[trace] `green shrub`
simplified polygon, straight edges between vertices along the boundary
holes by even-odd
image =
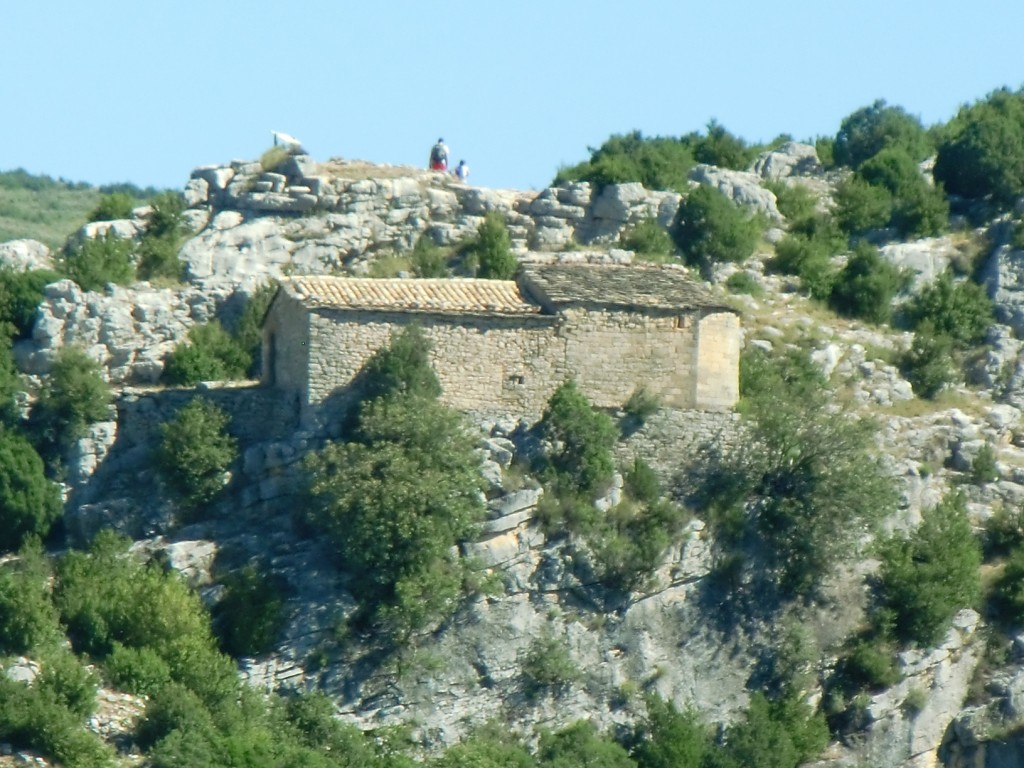
[[[707,508],[721,544],[727,551],[753,560],[758,584],[775,587],[782,596],[813,597],[838,558],[846,556],[865,530],[895,507],[896,499],[893,481],[874,451],[875,427],[865,420],[851,421],[829,407],[828,387],[804,353],[775,359],[760,353],[741,357],[741,411],[749,428],[748,439],[718,455],[708,454],[693,481],[691,502]]]
[[[748,272],[744,271],[738,271],[729,276],[725,284],[727,289],[734,294],[744,294],[756,297],[762,295],[764,290],[757,278]]]
[[[0,528],[3,532],[0,536],[0,552],[16,549],[30,536],[45,537],[52,526],[61,516],[63,507],[59,488],[45,476],[44,462],[29,441],[7,428],[0,427]]]
[[[247,372],[249,378],[259,378],[262,368],[262,324],[271,303],[278,290],[278,283],[273,280],[256,288],[247,298],[241,314],[231,334],[238,347],[249,355],[252,361]]]
[[[651,467],[640,458],[635,458],[632,464],[624,474],[624,488],[629,496],[639,502],[649,504],[656,502],[661,498],[663,491],[657,475]]]
[[[642,423],[655,414],[661,409],[661,399],[647,390],[643,385],[638,385],[623,406],[623,410],[628,417]]]
[[[136,272],[133,257],[136,245],[130,240],[118,238],[112,231],[108,231],[103,237],[87,239],[72,247],[64,255],[62,260],[63,270],[85,291],[101,291],[110,283],[128,286],[135,278]]]
[[[533,640],[523,655],[520,663],[523,681],[523,688],[528,697],[535,698],[546,693],[564,695],[572,685],[582,677],[580,670],[572,659],[566,642],[548,631]]]
[[[431,399],[404,394],[376,398],[363,404],[352,442],[330,444],[307,459],[315,525],[322,527],[338,550],[340,562],[353,573],[353,590],[362,600],[365,617],[391,628],[399,639],[435,619],[451,615],[461,594],[466,565],[452,553],[456,544],[465,539],[482,518],[481,483],[476,445],[459,415]]]
[[[445,277],[448,273],[447,257],[445,252],[433,242],[428,235],[420,235],[415,242],[412,253],[413,272],[418,278],[438,278]]]
[[[843,231],[849,234],[858,234],[886,227],[892,218],[895,203],[891,192],[884,187],[873,185],[854,174],[837,184],[833,195],[835,220]]]
[[[1018,548],[1024,541],[1024,512],[1020,509],[1009,509],[1005,507],[1000,507],[985,522],[983,541],[986,560],[1007,555]]]
[[[599,190],[606,185],[629,182],[641,182],[647,189],[686,191],[688,187],[688,174],[696,162],[689,142],[675,138],[661,137],[645,137],[638,130],[628,134],[613,135],[597,149],[590,148],[591,156],[589,160],[572,167],[560,169],[552,184],[556,186],[572,181],[588,181]]]
[[[941,187],[930,185],[922,175],[917,163],[902,149],[886,148],[865,162],[856,174],[872,186],[885,188],[892,196],[891,214],[887,224],[897,228],[906,237],[941,235],[947,228],[949,208]]]
[[[835,145],[834,137],[824,136],[819,136],[814,139],[814,145],[819,161],[824,168],[829,169],[834,168],[836,164],[834,149]]]
[[[831,295],[836,273],[832,265],[830,249],[826,243],[800,235],[788,234],[775,245],[775,258],[771,262],[771,269],[782,273],[795,275],[800,278],[802,288],[813,297],[820,300],[827,300]]]
[[[601,737],[593,723],[581,720],[555,733],[545,732],[541,734],[537,750],[538,765],[548,768],[575,768],[583,766],[591,766],[603,768],[636,768],[623,747],[610,738]]]
[[[894,617],[894,632],[899,640],[930,647],[943,638],[957,610],[974,606],[980,595],[981,549],[968,521],[964,499],[959,495],[949,495],[934,507],[923,512],[921,525],[910,535],[896,536],[884,542],[881,548],[881,591],[885,605]]]
[[[680,532],[683,523],[690,518],[682,507],[667,500],[656,498],[638,503],[621,503],[603,516],[594,515],[589,523],[580,530],[593,552],[596,574],[601,581],[614,588],[627,591],[641,587],[659,563],[663,554]],[[647,478],[637,477],[635,466],[630,483],[633,488],[639,483],[649,482]],[[654,489],[640,487],[641,492],[651,494]]]
[[[62,279],[58,273],[47,270],[35,270],[20,272],[3,266],[0,270],[0,322],[10,324],[16,339],[30,338],[35,321],[36,311],[44,296],[44,286]]]
[[[767,182],[764,186],[776,195],[776,204],[779,211],[786,219],[791,230],[795,228],[799,229],[803,223],[819,215],[817,209],[817,198],[809,188],[802,184],[787,184],[781,181]]]
[[[549,400],[539,425],[542,436],[551,442],[553,447],[547,459],[551,471],[568,485],[584,495],[595,495],[601,492],[611,479],[614,468],[612,450],[616,437],[616,430],[612,421],[607,415],[594,409],[572,380],[567,380],[555,390]]]
[[[748,146],[744,140],[731,134],[727,129],[713,119],[706,125],[706,134],[702,137],[689,137],[694,148],[694,159],[698,162],[735,170],[747,170],[757,151]]]
[[[218,320],[190,327],[187,343],[179,343],[168,357],[164,369],[164,379],[171,385],[193,386],[203,381],[208,381],[245,378],[253,364],[250,352],[242,347],[223,327]]]
[[[758,766],[764,768],[795,768],[815,758],[823,751],[829,740],[828,727],[822,714],[814,712],[795,691],[771,702],[761,692],[755,692],[751,697],[744,719],[729,726],[726,730],[722,752],[714,761],[716,768],[742,768],[746,766]]]
[[[60,634],[57,612],[50,598],[49,581],[49,566],[38,540],[31,540],[22,546],[17,559],[0,567],[0,654],[24,654],[43,643],[57,638]]]
[[[639,222],[624,229],[620,237],[623,248],[633,251],[637,257],[644,260],[659,261],[666,260],[672,253],[674,249],[673,241],[667,230],[653,217],[649,216]]]
[[[136,725],[136,737],[142,749],[149,749],[176,730],[198,735],[210,733],[214,728],[213,717],[202,701],[194,692],[179,684],[171,683],[159,689],[147,704],[144,717]]]
[[[67,630],[67,635],[76,651],[84,652],[101,661],[113,652],[117,643],[129,648],[151,649],[169,666],[172,680],[181,682],[208,701],[219,701],[234,694],[238,685],[234,665],[216,651],[208,615],[198,596],[190,591],[178,575],[151,563],[142,563],[127,553],[129,542],[106,530],[98,534],[87,552],[71,551],[58,562],[54,599]]]
[[[635,746],[630,753],[639,768],[678,768],[682,766],[703,766],[705,756],[712,750],[710,732],[693,709],[679,711],[671,701],[666,702],[653,694],[646,698],[646,717],[636,729],[633,739]]]
[[[505,222],[501,214],[493,211],[487,214],[478,228],[476,238],[469,247],[470,256],[477,264],[477,277],[484,279],[511,280],[518,269],[518,261],[511,250],[511,243]]]
[[[214,625],[220,638],[222,650],[234,657],[258,655],[269,651],[273,646],[284,623],[284,605],[279,588],[272,578],[258,570],[251,564],[230,575],[223,583],[226,589],[214,612]]]
[[[997,611],[996,618],[1004,625],[1011,627],[1019,627],[1024,619],[1024,547],[1017,546],[1012,551],[1005,565],[1001,575],[994,585],[993,594],[993,604]]]
[[[112,646],[112,650],[104,662],[105,673],[117,689],[138,695],[153,696],[171,681],[171,668],[157,651],[148,647],[137,648],[125,646],[115,641]]]
[[[14,362],[13,352],[11,342],[0,333],[0,429],[8,428],[16,430],[20,430],[23,426],[23,411],[18,393],[25,392],[26,386]]]
[[[855,690],[881,691],[895,685],[901,677],[896,664],[895,651],[883,636],[871,641],[861,639],[857,641],[849,652],[839,662],[839,674],[844,680],[845,685]]]
[[[833,145],[833,155],[836,163],[856,168],[886,148],[896,148],[904,152],[915,162],[925,160],[933,149],[927,133],[917,118],[908,114],[900,107],[887,105],[884,100],[877,100],[872,105],[860,108],[843,119]]]
[[[897,293],[905,287],[907,281],[898,269],[880,255],[877,248],[866,243],[859,243],[844,267],[838,274],[832,288],[830,303],[835,310],[843,315],[862,318],[877,325],[887,323],[892,315],[892,302]]]
[[[976,455],[971,461],[970,476],[972,483],[981,485],[993,482],[999,479],[995,450],[989,443],[981,447]]]
[[[29,686],[0,676],[0,738],[18,750],[29,749],[38,751],[69,768],[114,768],[113,752],[94,734],[85,727],[80,716],[71,711],[41,686]]]
[[[102,197],[96,207],[88,215],[88,222],[107,221],[131,218],[133,209],[137,206],[137,201],[130,195],[124,192],[116,192]]]
[[[48,653],[42,658],[41,671],[34,685],[79,717],[87,717],[96,711],[96,695],[99,681],[95,673],[87,668],[70,652],[63,650]]]
[[[181,279],[185,265],[178,257],[181,244],[188,232],[184,217],[184,201],[180,194],[168,191],[159,194],[151,201],[151,209],[147,217],[145,230],[138,249],[138,276],[147,280],[163,277],[177,281]]]
[[[260,165],[265,172],[275,172],[287,161],[290,156],[288,149],[283,146],[273,146],[265,151],[260,158]]]
[[[751,256],[760,237],[762,228],[757,218],[747,214],[718,190],[706,186],[699,186],[691,192],[681,204],[677,214],[673,235],[677,245],[689,263],[705,268],[717,262],[741,262]]]
[[[936,333],[932,321],[928,320],[920,324],[915,332],[911,348],[902,358],[900,366],[905,377],[911,384],[916,395],[926,399],[933,399],[938,393],[957,380],[957,373],[952,356],[954,345],[953,340],[948,336]]]
[[[368,400],[395,395],[408,395],[435,400],[441,393],[441,385],[431,365],[430,358],[431,348],[430,343],[418,325],[409,325],[393,336],[389,345],[378,350],[368,359],[354,384],[363,399]]]
[[[918,294],[908,305],[907,313],[916,330],[924,323],[929,322],[935,334],[946,336],[962,346],[980,342],[993,320],[993,306],[983,287],[969,280],[955,280],[953,275],[948,269]]]
[[[104,381],[99,364],[78,347],[64,347],[59,351],[31,412],[29,425],[39,450],[44,459],[51,462],[64,450],[85,434],[88,425],[109,418],[112,395],[108,384]]]
[[[237,459],[237,442],[225,432],[231,418],[213,403],[198,396],[180,409],[172,420],[161,425],[161,440],[157,453],[157,466],[163,478],[181,499],[184,506],[192,514],[213,500],[224,489],[226,470]]]
[[[945,128],[939,142],[934,174],[949,193],[975,199],[989,198],[999,206],[1011,207],[1024,192],[1024,94],[1003,89],[994,92],[972,105],[963,107]]]
[[[180,247],[176,241],[166,238],[145,237],[140,243],[137,249],[138,264],[137,269],[138,277],[143,280],[152,280],[158,278],[168,278],[174,281],[181,281],[185,268],[185,263],[179,259],[178,254]]]
[[[444,754],[427,764],[431,768],[537,768],[538,762],[522,743],[502,724],[496,724],[486,725],[447,749]]]

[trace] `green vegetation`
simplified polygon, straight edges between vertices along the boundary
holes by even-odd
[[[135,278],[136,272],[133,257],[135,246],[131,240],[122,239],[109,230],[104,236],[92,239],[85,239],[68,247],[62,258],[62,266],[67,275],[85,291],[102,291],[109,282],[121,285],[129,285]]]
[[[277,283],[272,281],[255,289],[248,298],[232,330],[227,331],[218,319],[189,328],[188,342],[179,343],[166,359],[163,377],[167,384],[182,386],[194,386],[202,381],[235,380],[259,376],[262,365],[262,322],[277,290]]]
[[[512,252],[509,234],[503,217],[499,213],[491,211],[487,214],[478,228],[476,237],[465,249],[467,259],[476,266],[476,277],[484,279],[509,280],[513,278],[518,268],[518,260]]]
[[[893,633],[899,641],[929,647],[942,639],[958,609],[975,606],[980,596],[981,546],[971,530],[963,497],[955,493],[946,497],[936,506],[923,512],[921,525],[911,534],[893,537],[881,545],[881,587],[882,601],[892,620]]]
[[[758,350],[750,350],[741,358],[741,406],[750,435],[746,441],[717,455],[709,455],[694,484],[693,502],[706,510],[727,556],[739,554],[751,561],[761,584],[772,583],[781,596],[812,597],[839,557],[848,557],[857,539],[876,521],[894,508],[896,500],[893,482],[873,450],[874,426],[867,421],[852,421],[829,409],[829,387],[806,356],[797,352],[775,359]]]
[[[554,447],[547,457],[549,474],[563,488],[572,488],[582,496],[593,498],[604,490],[611,478],[614,468],[612,450],[617,434],[614,424],[606,414],[594,410],[572,380],[568,380],[558,387],[549,400],[539,426],[541,435]]]
[[[116,192],[111,194],[102,196],[98,204],[88,215],[88,221],[92,222],[103,221],[108,221],[131,218],[133,209],[138,206],[138,201],[126,192]]]
[[[947,229],[949,210],[942,188],[929,183],[920,170],[916,161],[903,148],[887,147],[861,163],[853,175],[839,185],[835,195],[835,216],[843,230],[852,236],[875,229],[893,227],[906,237],[922,237],[938,235]]]
[[[667,260],[672,254],[674,250],[674,243],[667,229],[658,223],[657,219],[649,216],[641,221],[624,229],[620,236],[622,247],[635,253],[640,260],[659,262]]]
[[[524,692],[532,699],[547,693],[557,696],[564,695],[572,685],[581,678],[582,673],[572,660],[566,641],[547,632],[534,639],[521,660],[521,666]]]
[[[201,382],[245,378],[252,365],[252,357],[218,321],[214,320],[205,324],[193,326],[188,333],[188,342],[179,343],[168,357],[164,368],[164,380],[170,385],[193,386]]]
[[[20,435],[6,428],[0,427],[0,529],[3,533],[0,537],[0,552],[18,549],[29,536],[45,537],[62,512],[62,502],[58,487],[45,476],[44,462],[29,441]]]
[[[57,565],[54,599],[74,649],[102,662],[120,645],[138,650],[149,649],[167,665],[172,679],[183,683],[201,696],[211,701],[234,690],[237,685],[233,664],[218,654],[206,611],[196,594],[190,591],[176,574],[166,572],[159,565],[142,563],[127,552],[129,542],[108,531],[103,531],[95,539],[87,552],[71,551]]]
[[[43,297],[46,285],[62,278],[58,273],[47,270],[35,270],[19,272],[9,268],[0,268],[0,322],[8,327],[0,331],[3,335],[21,339],[30,338],[35,319],[36,310]]]
[[[741,262],[752,254],[761,234],[762,226],[758,219],[748,214],[717,190],[706,186],[699,186],[690,193],[680,206],[673,234],[677,245],[689,263],[705,269],[718,262]]]
[[[112,395],[109,387],[102,377],[99,364],[78,347],[64,347],[58,354],[30,415],[29,426],[40,454],[50,463],[58,458],[59,453],[83,436],[89,424],[109,418]]]
[[[864,242],[858,244],[845,266],[835,278],[830,297],[830,304],[838,313],[852,317],[858,317],[876,324],[888,323],[892,315],[892,302],[897,293],[905,288],[907,281],[897,268],[880,256],[876,247]]]
[[[50,568],[38,540],[29,539],[18,552],[18,558],[0,567],[0,654],[24,654],[41,645],[57,639],[60,635],[57,611],[51,602],[49,586]]]
[[[451,552],[455,545],[466,538],[484,513],[479,493],[482,484],[473,440],[460,415],[437,402],[438,387],[428,364],[429,350],[421,333],[415,328],[406,330],[371,361],[363,375],[366,394],[350,441],[330,444],[307,462],[314,501],[313,522],[324,530],[338,549],[339,561],[353,573],[355,593],[360,595],[365,620],[383,625],[399,638],[453,612],[461,596],[467,564]]]
[[[156,196],[151,203],[151,210],[147,217],[145,230],[137,250],[138,274],[141,279],[167,278],[176,281],[181,279],[184,265],[178,258],[178,252],[189,233],[184,218],[184,201],[180,194],[173,192],[164,192]]]
[[[947,270],[934,281],[919,292],[910,303],[907,309],[907,315],[915,329],[929,322],[934,333],[948,337],[956,344],[962,347],[980,342],[993,320],[993,306],[983,287],[969,280],[956,280],[951,271]]]
[[[194,519],[203,507],[211,503],[224,488],[227,469],[237,458],[236,440],[225,432],[230,419],[226,413],[205,398],[197,397],[179,410],[173,420],[161,425],[161,441],[155,458],[162,476],[178,497],[189,519]]]
[[[973,199],[989,199],[999,207],[1011,207],[1024,192],[1024,93],[1000,89],[972,105],[963,107],[941,132],[934,172],[936,180],[942,183],[949,193]]]
[[[27,238],[41,241],[53,250],[59,249],[72,234],[88,221],[90,212],[99,204],[101,193],[88,185],[53,179],[44,175],[32,175],[21,169],[0,172],[0,241]]]
[[[369,358],[359,376],[356,386],[363,401],[403,395],[430,400],[436,399],[442,392],[440,383],[430,363],[430,345],[421,328],[411,324],[393,338],[388,346],[380,349]]]
[[[872,105],[860,108],[843,119],[832,147],[832,152],[835,163],[856,169],[885,149],[896,149],[902,151],[914,162],[920,162],[930,155],[933,148],[928,135],[918,119],[908,114],[900,107],[887,105],[884,100],[877,100]]]
[[[414,245],[411,258],[414,274],[420,278],[440,278],[448,275],[448,255],[443,249],[436,245],[428,235],[422,234],[417,239]]]
[[[927,399],[934,399],[943,389],[957,381],[958,373],[954,358],[954,343],[952,338],[947,335],[936,333],[934,324],[930,319],[920,323],[915,332],[911,348],[901,359],[901,369],[917,396]]]
[[[280,589],[273,579],[254,565],[250,564],[228,576],[224,581],[225,593],[217,605],[214,616],[214,626],[221,641],[222,650],[233,657],[258,655],[269,651],[276,641],[284,621],[284,605]]]
[[[588,148],[590,159],[576,165],[560,169],[554,180],[553,185],[574,181],[587,181],[600,189],[609,184],[641,182],[647,189],[686,192],[688,188],[688,174],[696,163],[704,163],[739,170],[746,169],[758,153],[767,148],[762,145],[749,145],[742,139],[735,136],[715,120],[708,122],[704,136],[694,131],[680,138],[664,137],[644,137],[639,130],[623,135],[613,135],[598,148]],[[768,146],[776,146],[789,138],[779,137]]]
[[[290,156],[288,149],[283,146],[272,146],[263,153],[260,158],[260,164],[263,170],[267,172],[275,172],[287,161]]]
[[[648,189],[686,191],[688,182],[688,173],[696,162],[692,148],[681,139],[653,137],[645,138],[638,130],[626,135],[613,135],[597,149],[589,148],[591,155],[589,160],[574,166],[560,169],[552,184],[557,185],[572,181],[586,181],[598,188],[611,184],[639,181]]]

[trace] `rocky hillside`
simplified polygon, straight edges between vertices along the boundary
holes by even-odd
[[[643,717],[645,692],[699,710],[709,722],[729,723],[743,711],[794,634],[801,636],[800,663],[806,701],[820,706],[848,641],[870,621],[870,575],[878,568],[867,542],[826,581],[821,601],[737,620],[724,606],[712,526],[699,514],[691,519],[642,588],[623,593],[600,582],[585,540],[543,532],[538,509],[544,494],[538,479],[523,471],[539,446],[518,413],[477,424],[488,517],[477,539],[464,544],[462,554],[476,558],[490,583],[448,620],[384,655],[376,638],[344,629],[359,600],[325,540],[296,526],[294,511],[305,503],[302,459],[324,441],[266,417],[277,406],[255,382],[205,383],[198,390],[229,412],[242,457],[231,470],[230,492],[202,522],[183,523],[150,464],[159,429],[195,391],[161,386],[166,357],[200,323],[237,317],[246,297],[271,279],[292,274],[380,274],[380,269],[408,270],[407,256],[421,235],[446,248],[471,240],[487,213],[501,214],[519,260],[629,261],[640,256],[623,247],[623,234],[649,220],[670,228],[685,196],[677,192],[653,192],[636,183],[595,187],[581,181],[536,192],[472,188],[444,174],[299,155],[271,170],[254,161],[196,169],[185,187],[186,218],[194,233],[180,250],[185,280],[171,288],[143,282],[90,293],[67,279],[46,286],[30,337],[15,345],[17,366],[35,386],[45,381],[62,349],[78,345],[97,363],[116,393],[115,408],[64,456],[64,528],[70,545],[84,545],[99,529],[112,527],[136,539],[136,550],[157,553],[213,606],[222,596],[224,575],[253,562],[273,575],[283,597],[285,620],[268,653],[240,660],[241,675],[258,689],[320,689],[329,695],[341,717],[368,729],[408,724],[414,743],[430,754],[456,743],[481,724],[498,720],[527,735],[586,719],[614,733]],[[967,378],[929,401],[916,395],[898,362],[914,341],[912,333],[841,317],[808,296],[797,279],[768,268],[789,223],[777,203],[776,185],[803,185],[827,209],[842,174],[822,171],[813,147],[792,142],[759,157],[747,172],[699,165],[690,173],[692,186],[712,187],[768,224],[753,256],[738,264],[720,264],[699,276],[740,311],[747,348],[775,352],[802,346],[832,386],[838,415],[876,419],[878,451],[899,484],[901,501],[886,530],[909,530],[952,489],[963,491],[972,523],[980,531],[999,510],[1018,510],[1024,498],[1024,375],[1018,339],[1024,331],[1024,252],[1013,250],[1003,218],[976,224],[961,215],[948,236],[881,244],[882,258],[914,276],[904,300],[932,284],[949,267],[974,258],[997,315],[983,343],[968,357]],[[1011,765],[1023,744],[1012,737],[1024,714],[1024,637],[994,631],[976,607],[962,609],[934,647],[906,647],[898,653],[896,682],[860,693],[821,759],[821,765]],[[694,434],[692,417],[662,409],[625,434],[615,447],[622,466],[642,455],[671,487],[703,444],[721,438],[718,425]],[[29,240],[0,244],[0,259],[18,269],[49,266],[47,249]],[[140,238],[144,229],[144,210],[136,218],[88,225],[78,237]],[[621,474],[597,506],[612,509],[622,496]],[[562,666],[541,681],[536,662],[544,655]],[[992,452],[991,476],[976,476],[977,457]],[[745,275],[750,292],[732,293],[726,287],[737,273]],[[34,674],[25,660],[8,668],[8,674]]]

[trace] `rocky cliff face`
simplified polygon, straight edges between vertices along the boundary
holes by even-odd
[[[489,482],[487,522],[479,539],[465,546],[495,579],[496,591],[470,601],[453,619],[382,665],[371,638],[339,637],[338,629],[357,603],[323,542],[296,534],[290,510],[301,503],[301,457],[321,439],[265,418],[275,407],[256,386],[206,387],[205,392],[233,414],[244,455],[234,474],[236,491],[210,523],[176,527],[169,505],[154,501],[147,457],[158,426],[190,393],[154,390],[164,357],[193,325],[237,310],[239,297],[271,277],[297,273],[364,272],[381,254],[409,249],[421,234],[448,245],[470,237],[490,210],[503,214],[521,258],[626,261],[633,255],[615,248],[622,229],[650,217],[668,226],[676,215],[681,195],[648,191],[636,184],[612,185],[599,192],[582,183],[530,193],[464,186],[444,174],[298,156],[271,172],[250,161],[195,170],[184,191],[196,233],[182,249],[188,285],[169,290],[143,284],[88,294],[66,280],[47,287],[32,339],[19,345],[16,358],[26,374],[43,376],[61,346],[79,344],[101,363],[118,392],[117,419],[97,426],[67,460],[68,531],[73,540],[85,540],[100,526],[115,526],[146,542],[214,601],[219,593],[210,569],[218,552],[239,563],[257,557],[283,578],[290,618],[278,647],[265,657],[244,661],[242,673],[255,685],[271,688],[319,686],[331,694],[344,716],[366,725],[412,722],[426,747],[451,744],[475,724],[497,717],[519,726],[560,725],[584,716],[603,726],[632,722],[647,689],[726,721],[746,704],[747,691],[785,640],[784,624],[730,623],[713,581],[710,533],[698,519],[665,556],[648,589],[625,595],[597,585],[584,541],[545,536],[533,518],[541,491],[509,470],[514,457],[531,451],[518,416],[479,424],[482,471]],[[743,266],[766,291],[760,298],[738,297],[748,344],[775,347],[812,329],[818,339],[814,360],[844,394],[845,408],[880,419],[880,446],[903,487],[903,505],[893,527],[907,527],[957,481],[983,446],[996,447],[998,480],[964,487],[978,524],[1000,507],[1017,508],[1024,499],[1024,364],[1020,357],[1023,254],[998,246],[984,263],[999,319],[972,373],[976,387],[958,392],[957,407],[912,408],[913,390],[888,359],[909,345],[908,336],[844,321],[820,328],[813,308],[786,279],[766,274],[758,256]],[[963,708],[984,648],[983,624],[975,612],[964,611],[939,647],[901,654],[902,683],[865,700],[859,728],[829,750],[827,765],[1010,765],[1020,746],[989,743],[1000,723],[1017,720],[1023,666],[1017,658],[990,680],[991,702]],[[832,188],[808,146],[792,144],[762,157],[746,174],[699,166],[692,181],[714,186],[781,227],[786,225],[763,181],[802,182],[827,200]],[[819,678],[835,664],[835,645],[864,621],[864,576],[875,564],[865,560],[850,573],[838,574],[826,605],[788,618],[808,634],[816,660],[809,671]],[[692,414],[663,411],[618,446],[621,458],[643,455],[668,479],[701,439],[732,433],[736,421],[704,422]],[[886,258],[915,270],[922,285],[959,257],[969,231],[954,236],[885,247]],[[532,692],[522,664],[537,638],[557,638],[573,673],[559,691]],[[44,264],[48,255],[35,244],[0,245],[0,258],[21,268]],[[138,236],[130,222],[106,227],[120,236]],[[719,283],[738,267],[730,265],[712,278]]]

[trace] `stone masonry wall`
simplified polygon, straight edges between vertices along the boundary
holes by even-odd
[[[639,385],[671,407],[693,408],[694,363],[696,359],[695,318],[692,314],[653,316],[627,313],[574,309],[565,311],[566,319],[565,327],[567,368],[572,372],[581,388],[597,407],[617,407],[622,405]]]
[[[263,330],[263,383],[276,385],[282,390],[298,393],[301,401],[306,402],[309,389],[310,363],[309,340],[310,336],[308,315],[300,303],[282,291],[274,299],[274,311],[268,313]],[[286,317],[288,322],[281,322]]]
[[[276,371],[272,374],[281,390],[294,393],[303,405],[302,424],[308,428],[333,428],[354,395],[345,390],[375,351],[388,345],[395,331],[415,321],[432,345],[432,363],[444,390],[442,400],[460,410],[479,413],[513,413],[529,418],[538,418],[557,385],[572,377],[596,407],[619,408],[641,384],[668,408],[730,408],[736,399],[736,373],[738,341],[720,336],[737,335],[735,315],[710,315],[700,322],[696,314],[653,316],[621,312],[567,310],[560,316],[433,315],[396,312],[316,309],[308,313],[297,301],[276,302],[267,321],[266,346],[274,338]],[[696,401],[698,378],[696,367],[702,353],[709,370],[701,373],[705,402]],[[709,338],[698,345],[696,331],[707,332]],[[302,337],[308,327],[308,346]],[[308,378],[301,375],[308,363]]]
[[[741,335],[738,316],[732,313],[722,312],[707,315],[699,321],[698,344],[696,366],[695,407],[713,410],[731,409],[739,397],[739,385],[738,376],[741,345]]]
[[[559,320],[553,317],[446,316],[423,314],[318,310],[310,315],[310,349],[309,408],[303,416],[303,423],[308,426],[330,423],[330,413],[340,413],[348,399],[338,389],[347,386],[374,352],[388,345],[395,331],[413,322],[419,325],[432,346],[432,363],[443,388],[443,401],[459,410],[486,412],[503,411],[537,417],[553,389],[566,377],[564,343],[553,327]]]

